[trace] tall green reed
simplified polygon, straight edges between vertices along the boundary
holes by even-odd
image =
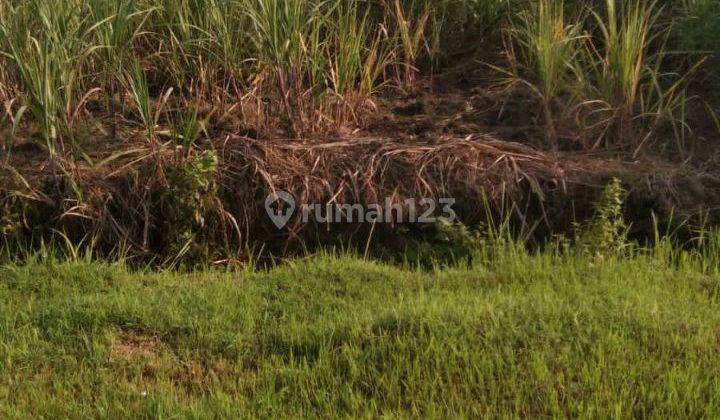
[[[540,0],[535,7],[521,12],[510,29],[510,34],[519,50],[516,59],[519,59],[523,69],[514,69],[513,73],[518,80],[522,80],[536,92],[542,101],[544,117],[549,141],[554,147],[557,142],[553,111],[553,103],[574,86],[573,78],[577,73],[577,57],[579,50],[581,28],[579,24],[568,24],[565,17],[565,6],[563,0]],[[530,72],[532,80],[523,79],[522,70]]]
[[[27,105],[40,129],[40,134],[51,156],[55,158],[58,144],[63,147],[61,132],[72,133],[68,128],[70,118],[82,87],[82,73],[88,51],[87,42],[87,22],[82,13],[85,4],[83,0],[32,0],[19,4],[8,4],[0,24],[0,33],[4,41],[3,54],[12,63],[23,92],[27,95]]]
[[[611,105],[632,112],[640,98],[643,79],[651,64],[649,45],[656,36],[652,31],[659,15],[656,5],[643,0],[619,3],[615,0],[606,0],[606,16],[593,11],[601,35],[598,48],[591,49],[594,56],[587,61],[593,65],[598,94]]]

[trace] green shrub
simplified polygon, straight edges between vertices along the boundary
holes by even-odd
[[[597,258],[602,259],[621,254],[628,248],[627,234],[628,228],[624,220],[623,211],[623,204],[626,194],[619,179],[614,178],[605,188],[600,199],[596,205],[596,213],[593,219],[584,226],[580,227],[578,242],[581,250]]]
[[[206,151],[193,157],[188,161],[168,169],[167,178],[169,187],[165,193],[163,202],[164,206],[163,214],[167,216],[164,222],[167,233],[166,241],[170,249],[170,253],[180,257],[188,252],[191,246],[195,245],[195,239],[207,225],[207,220],[217,205],[217,184],[215,179],[218,168],[218,157],[213,151]]]

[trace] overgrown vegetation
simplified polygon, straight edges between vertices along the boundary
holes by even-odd
[[[667,51],[665,39],[673,23],[687,53],[717,49],[717,35],[712,29],[719,13],[710,1],[685,1],[679,9],[642,0],[626,2],[583,3],[548,0],[525,5],[521,2],[492,1],[430,2],[422,0],[345,1],[205,0],[104,0],[34,1],[4,2],[0,17],[0,46],[4,59],[0,93],[12,117],[27,116],[24,126],[35,126],[51,154],[66,141],[77,145],[78,136],[97,136],[111,119],[113,128],[126,120],[138,120],[145,128],[145,137],[152,137],[155,125],[175,132],[171,116],[175,109],[205,106],[238,116],[241,123],[270,134],[280,124],[291,136],[304,136],[359,123],[378,88],[387,85],[411,89],[423,64],[433,57],[452,54],[474,40],[488,45],[474,45],[485,50],[509,22],[509,31],[531,84],[536,79],[552,138],[555,125],[551,102],[574,93],[578,102],[599,107],[606,125],[619,125],[615,142],[626,141],[622,128],[638,115],[667,115],[666,108],[677,104],[684,75],[661,65]]]
[[[565,179],[579,173],[577,154],[566,160],[566,153],[602,153],[623,164],[640,160],[651,167],[661,160],[694,173],[715,167],[714,152],[720,134],[718,90],[702,87],[717,82],[718,10],[714,1],[465,0],[459,1],[401,0],[7,0],[0,2],[0,99],[4,111],[0,121],[0,176],[7,180],[0,188],[4,241],[40,242],[60,230],[75,242],[93,235],[114,246],[122,242],[144,256],[180,249],[214,247],[199,242],[222,236],[223,245],[244,249],[258,232],[253,230],[256,203],[291,172],[297,177],[291,185],[299,198],[371,200],[379,191],[394,196],[392,182],[404,184],[404,193],[472,191],[473,196],[455,197],[477,208],[481,197],[506,189],[530,191],[542,201],[547,185],[585,184],[586,179]],[[284,162],[282,147],[361,141],[370,138],[387,141],[383,154],[354,155],[367,172],[345,167],[349,157],[340,153],[311,162],[299,154]],[[503,163],[502,176],[483,172],[484,177],[499,182],[481,193],[467,186],[449,185],[443,170],[496,159]],[[375,156],[396,157],[414,154],[424,161],[413,174],[397,167],[398,180],[365,159]],[[486,155],[460,154],[452,160],[433,159],[466,138]],[[186,175],[199,171],[212,188],[186,192]],[[384,176],[382,187],[363,198],[357,191],[377,174]],[[196,167],[196,157],[217,156],[212,171]],[[170,212],[174,233],[169,232],[157,211]],[[593,184],[602,184],[617,173],[602,173]],[[202,222],[197,212],[212,212],[211,223]],[[436,148],[424,155],[412,146]],[[532,146],[521,151],[510,140]],[[484,171],[496,170],[497,165],[478,166]],[[161,231],[173,237],[156,240]],[[37,230],[37,219],[48,223]]]
[[[518,20],[511,24],[511,36],[519,52],[510,51],[512,62],[517,63],[510,74],[532,87],[542,100],[549,139],[557,148],[557,141],[554,124],[563,117],[554,114],[571,114],[578,125],[570,125],[574,139],[581,142],[582,149],[608,148],[634,151],[636,155],[651,137],[655,139],[657,127],[663,123],[685,127],[688,123],[680,111],[688,104],[685,89],[689,77],[701,60],[678,72],[663,64],[670,54],[668,42],[673,24],[686,24],[688,17],[667,22],[665,8],[656,2],[642,0],[626,2],[606,0],[601,7],[587,6],[575,10],[572,19],[566,18],[566,5],[560,0],[541,0],[536,8],[520,13]],[[698,57],[687,51],[688,56]]]

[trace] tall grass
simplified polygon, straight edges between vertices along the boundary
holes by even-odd
[[[378,0],[31,0],[3,2],[0,8],[0,95],[14,110],[25,109],[25,135],[39,139],[53,154],[80,133],[75,124],[104,125],[109,115],[112,122],[111,138],[118,135],[118,126],[128,118],[148,129],[141,112],[125,112],[136,96],[126,78],[135,72],[135,63],[142,63],[149,102],[160,102],[171,87],[176,93],[177,107],[157,107],[166,111],[201,103],[208,109],[233,110],[235,123],[243,126],[258,123],[259,132],[273,133],[281,125],[290,136],[303,137],[335,131],[340,127],[356,125],[381,85],[413,89],[422,70],[439,57],[448,58],[472,45],[485,56],[501,46],[485,43],[505,25],[504,16],[511,11],[510,29],[524,68],[518,75],[536,87],[543,103],[545,124],[551,140],[555,138],[557,111],[578,101],[593,106],[603,103],[601,114],[619,114],[606,119],[632,121],[639,115],[667,115],[683,101],[680,87],[663,66],[665,28],[658,25],[665,10],[644,0],[573,3],[595,18],[570,20],[561,0],[530,2],[523,0]],[[716,9],[709,0],[684,0],[682,9],[689,22]],[[158,124],[170,124],[170,116],[159,115]]]
[[[258,103],[267,103],[271,114],[288,122],[296,135],[322,130],[328,119],[347,119],[350,114],[326,112],[328,107],[351,97],[369,97],[385,79],[386,68],[400,57],[395,55],[396,40],[388,29],[389,18],[378,14],[373,4],[360,0],[345,1],[299,0],[50,0],[4,3],[0,15],[0,50],[7,66],[0,74],[3,95],[13,97],[29,107],[33,123],[39,127],[43,141],[52,152],[72,131],[67,128],[71,115],[90,98],[84,94],[94,89],[100,92],[104,110],[114,116],[115,128],[124,110],[127,95],[136,96],[125,79],[135,71],[134,62],[143,63],[150,100],[155,102],[171,87],[188,96],[210,101],[233,100],[249,96],[258,97]],[[416,60],[422,52],[420,34],[400,31],[405,36],[407,59]],[[346,121],[330,121],[341,125]]]
[[[58,141],[62,147],[61,131],[70,132],[67,128],[80,89],[84,60],[88,51],[84,39],[86,35],[87,23],[82,11],[85,5],[82,0],[65,1],[61,0],[42,1],[38,0],[31,0],[17,4],[6,4],[7,10],[1,15],[4,19],[0,24],[0,35],[3,39],[4,49],[3,54],[13,64],[12,71],[16,74],[24,95],[24,100],[40,129],[40,135],[51,155],[55,157]]]
[[[332,67],[330,73],[332,90],[340,95],[347,95],[356,91],[362,95],[371,95],[377,87],[377,82],[382,77],[382,73],[390,59],[388,47],[382,43],[388,38],[386,32],[379,28],[372,29],[370,13],[369,9],[361,10],[358,1],[348,1],[337,5],[328,17],[335,26],[335,38],[333,42],[336,46],[336,51],[327,51],[327,60]]]
[[[90,41],[93,45],[92,49],[97,67],[98,84],[105,90],[105,107],[112,114],[113,122],[112,128],[114,137],[117,133],[118,123],[117,115],[123,111],[118,109],[118,105],[124,105],[120,97],[122,93],[120,89],[122,85],[123,77],[127,63],[132,58],[134,42],[142,35],[143,28],[153,9],[143,10],[138,8],[137,0],[124,0],[113,2],[98,1],[90,3],[90,13],[93,24],[93,33],[94,39]]]
[[[139,118],[145,131],[148,140],[153,143],[156,139],[155,135],[156,123],[156,119],[152,110],[152,104],[146,75],[144,69],[137,60],[132,63],[131,69],[124,75],[125,86],[130,94]]]
[[[412,87],[415,83],[418,71],[417,64],[423,48],[429,46],[427,45],[430,18],[433,10],[427,2],[412,0],[408,1],[394,0],[386,0],[385,7],[389,12],[391,25],[395,28],[399,52],[402,57],[399,68],[398,76],[402,84],[407,87]]]
[[[684,111],[687,99],[684,89],[685,82],[696,66],[685,66],[681,72],[666,70],[665,61],[670,52],[667,45],[671,26],[662,22],[664,9],[654,2],[646,0],[623,1],[607,0],[601,6],[585,5],[573,24],[568,24],[565,17],[567,6],[558,0],[540,0],[536,7],[520,12],[510,27],[511,43],[511,58],[518,62],[511,72],[513,78],[529,84],[542,100],[548,136],[555,137],[554,124],[558,117],[553,114],[553,104],[566,111],[578,113],[576,120],[584,122],[575,131],[587,130],[596,139],[586,147],[595,149],[604,143],[608,147],[639,151],[661,121],[667,121],[676,129],[678,139],[683,136],[686,125]]]
[[[553,102],[574,85],[573,78],[575,72],[580,36],[580,25],[567,23],[565,16],[565,3],[561,0],[540,0],[535,8],[524,11],[519,14],[518,19],[509,32],[519,48],[519,58],[523,64],[525,70],[529,70],[534,77],[532,81],[526,83],[536,90],[542,101],[546,127],[551,144],[556,145],[556,136],[553,111]],[[520,78],[519,72],[515,68],[514,73]]]
[[[315,101],[322,91],[322,87],[327,70],[327,64],[323,52],[324,12],[322,3],[299,0],[247,0],[247,11],[253,30],[250,37],[256,57],[255,62],[256,85],[270,87],[270,95],[275,94],[283,108],[294,133],[301,134],[305,131],[314,129],[316,121],[313,115]]]
[[[589,58],[588,62],[595,66],[596,86],[601,98],[605,99],[610,105],[620,108],[627,112],[632,112],[639,100],[644,74],[648,69],[649,45],[654,36],[653,29],[657,29],[655,24],[659,15],[655,4],[642,0],[619,3],[615,0],[606,0],[606,17],[593,11],[599,29],[602,35],[599,40],[599,49],[593,48],[594,57]]]
[[[664,62],[669,54],[667,43],[671,27],[661,22],[663,8],[656,2],[648,0],[637,0],[630,2],[618,2],[614,0],[606,0],[605,16],[593,11],[600,36],[590,40],[586,61],[589,74],[585,88],[586,94],[605,106],[604,112],[610,116],[607,120],[604,141],[610,147],[632,147],[636,154],[657,125],[663,121],[669,122],[675,129],[679,153],[683,152],[683,137],[685,130],[685,118],[684,111],[687,99],[684,89],[687,78],[697,65],[683,68],[680,72],[665,70]],[[638,122],[650,122],[648,135],[638,132]],[[601,137],[595,147],[600,145]]]

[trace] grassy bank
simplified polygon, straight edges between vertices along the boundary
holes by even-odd
[[[323,256],[266,271],[208,272],[193,274],[132,274],[120,266],[91,263],[32,262],[21,266],[11,265],[0,268],[0,411],[5,418],[38,415],[82,417],[251,415],[322,416],[375,416],[532,415],[612,417],[712,417],[720,414],[720,366],[717,361],[720,326],[717,276],[705,265],[680,257],[672,266],[659,256],[597,259],[549,254],[530,256],[522,252],[509,252],[475,260],[471,268],[424,272],[367,262],[356,258]]]
[[[647,222],[653,214],[666,224],[675,216],[700,224],[720,225],[719,167],[720,99],[717,88],[720,9],[714,0],[169,0],[5,0],[0,7],[0,241],[36,249],[59,233],[75,245],[92,241],[105,257],[122,251],[147,261],[189,261],[248,260],[248,248],[301,248],[315,239],[315,227],[296,218],[280,233],[265,216],[264,198],[280,189],[295,196],[299,205],[316,203],[376,205],[391,197],[394,205],[451,195],[458,202],[460,221],[470,226],[483,222],[477,211],[488,197],[493,211],[501,214],[507,204],[525,209],[528,226],[542,219],[549,232],[566,234],[574,216],[582,221],[600,189],[612,178],[620,178],[632,193],[634,227]],[[337,232],[340,241],[348,241],[348,232]]]

